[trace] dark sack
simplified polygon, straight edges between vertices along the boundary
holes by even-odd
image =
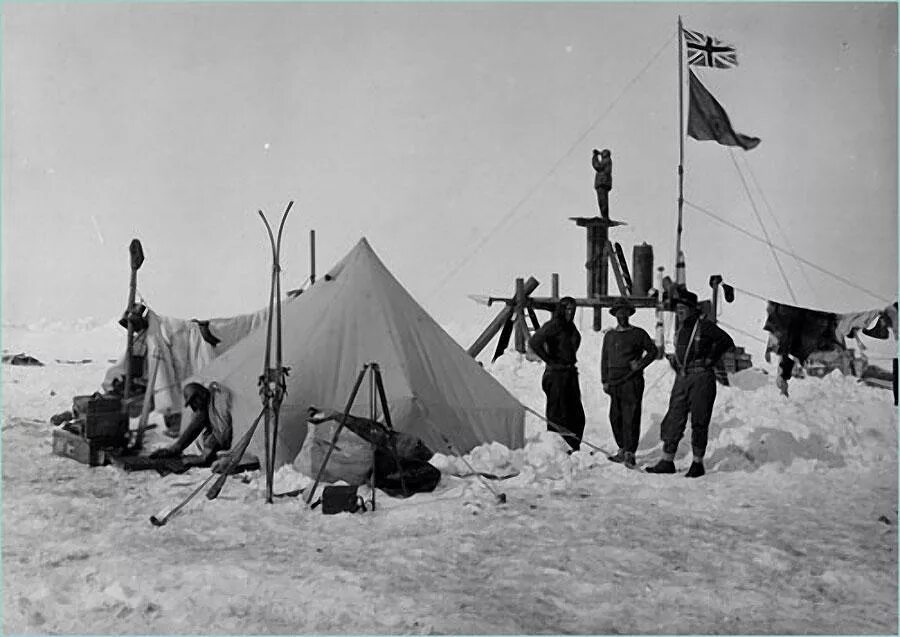
[[[417,461],[403,461],[400,466],[385,454],[379,459],[380,454],[376,452],[375,486],[383,491],[389,496],[406,498],[416,493],[424,493],[433,491],[440,481],[441,473],[437,468],[427,462]]]
[[[357,494],[357,486],[324,486],[321,498],[313,507],[321,501],[323,514],[335,514],[343,512],[347,512],[354,513],[358,511],[364,512],[367,511],[363,498]]]

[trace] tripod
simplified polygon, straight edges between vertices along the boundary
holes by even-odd
[[[344,410],[341,415],[341,420],[331,439],[328,450],[315,478],[313,485],[306,495],[306,505],[310,504],[343,428],[348,425],[351,410],[367,373],[369,378],[369,397],[370,415],[368,431],[355,427],[347,427],[369,442],[373,447],[373,468],[370,479],[372,491],[371,509],[375,511],[375,457],[379,439],[387,441],[400,472],[401,486],[406,493],[406,488],[401,467],[397,456],[395,432],[392,425],[381,373],[379,366],[375,361],[364,365],[358,375]],[[377,422],[379,403],[384,417],[384,424]]]

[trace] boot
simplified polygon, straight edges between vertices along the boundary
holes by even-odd
[[[606,457],[612,462],[621,463],[625,460],[625,454],[624,450],[620,449],[616,454]]]
[[[673,461],[669,460],[661,459],[654,466],[646,468],[646,472],[650,473],[665,474],[672,474],[676,473],[675,465]]]
[[[631,469],[635,469],[636,467],[635,454],[632,452],[624,452],[624,458],[623,463],[625,467]]]
[[[693,461],[688,471],[686,472],[685,477],[692,478],[700,477],[705,475],[705,470],[702,462]]]

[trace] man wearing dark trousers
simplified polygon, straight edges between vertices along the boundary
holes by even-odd
[[[685,477],[695,478],[705,474],[703,462],[708,439],[708,429],[716,394],[715,366],[723,354],[735,346],[732,338],[712,322],[700,316],[695,294],[682,289],[674,299],[680,327],[675,336],[674,366],[677,374],[671,392],[668,410],[661,424],[661,437],[663,444],[663,458],[655,465],[646,469],[650,473],[672,474],[676,472],[674,460],[678,445],[684,434],[689,412],[691,417],[691,438],[693,461]]]
[[[607,457],[614,462],[622,462],[628,468],[635,468],[635,457],[640,435],[640,426],[644,385],[643,370],[656,358],[658,349],[646,331],[629,323],[629,317],[635,313],[635,308],[625,297],[615,301],[609,312],[617,319],[617,326],[605,334],[601,354],[601,380],[603,389],[610,397],[609,418],[614,437],[619,449],[617,454]]]
[[[593,149],[592,156],[592,165],[595,171],[595,176],[594,187],[597,193],[598,205],[601,216],[605,219],[609,219],[609,193],[612,187],[612,167],[611,152],[607,149],[600,151]]]
[[[583,408],[576,364],[577,360],[576,354],[581,341],[581,336],[574,323],[576,304],[572,297],[563,297],[555,309],[552,318],[535,332],[528,342],[533,351],[546,365],[542,380],[542,388],[546,395],[546,417],[548,421],[548,430],[562,434],[574,452],[579,450],[585,424],[585,416]],[[558,429],[555,425],[559,425],[563,429]]]

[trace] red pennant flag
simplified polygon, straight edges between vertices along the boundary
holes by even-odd
[[[734,130],[724,109],[702,84],[693,72],[689,70],[689,94],[688,135],[700,141],[711,140],[723,145],[740,147],[747,151],[756,147],[760,142],[759,138],[740,134]]]

